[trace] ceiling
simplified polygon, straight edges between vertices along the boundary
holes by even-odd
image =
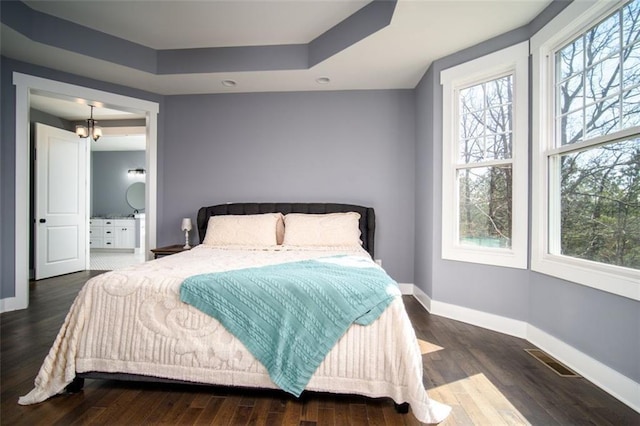
[[[146,147],[146,126],[128,126],[126,127],[102,127],[103,135],[98,142],[91,142],[91,151],[144,151]],[[72,122],[85,120],[89,118],[90,108],[86,103],[64,99],[57,97],[31,93],[30,98],[30,107]],[[93,117],[97,120],[99,126],[108,120],[138,120],[144,118],[142,115],[101,107],[95,107]]]
[[[529,23],[536,16],[549,4],[552,0],[399,0],[395,6],[390,24],[346,46],[315,65],[299,69],[226,71],[222,72],[154,73],[115,63],[84,53],[33,40],[3,22],[1,35],[1,51],[3,55],[25,62],[164,95],[243,92],[391,89],[413,89],[433,61]],[[370,4],[368,0],[314,0],[158,1],[154,0],[138,1],[114,0],[56,1],[25,1],[31,9],[92,29],[100,31],[154,50],[177,49],[192,56],[198,53],[195,49],[231,47],[299,45],[311,42]],[[232,80],[237,83],[233,88],[222,84],[223,80]],[[318,84],[318,77],[329,77],[329,84]],[[94,45],[91,50],[100,52],[100,45]]]
[[[74,102],[60,97],[54,97],[50,95],[36,94],[32,93],[30,96],[30,106],[36,109],[56,116],[69,121],[81,121],[89,118],[91,111],[90,106],[86,103],[82,101],[78,101]],[[139,114],[106,108],[96,104],[93,113],[94,120],[122,120],[141,119],[145,117]]]
[[[315,65],[301,69],[155,74],[58,47],[33,40],[3,23],[1,29],[0,50],[3,55],[29,63],[164,95],[241,92],[395,89],[410,89],[415,87],[432,61],[527,24],[549,4],[552,0],[399,0],[393,10],[390,24],[354,42]],[[52,1],[23,1],[33,10],[86,27],[88,36],[95,30],[158,51],[170,49],[192,52],[196,49],[235,47],[304,45],[310,43],[370,4],[370,0],[311,0],[159,1],[155,0],[135,1],[117,0]],[[70,121],[88,119],[89,107],[85,101],[46,94],[32,94],[31,107]],[[129,129],[123,134],[110,134],[107,128],[99,143],[91,143],[94,150],[144,149],[143,131]],[[138,119],[144,116],[96,106],[93,117],[100,121]],[[237,84],[231,88],[221,83],[231,79]],[[318,84],[320,77],[328,79],[329,83]]]
[[[34,1],[28,0],[24,2],[33,9],[156,49],[177,49],[234,46],[278,45],[283,44],[306,43],[366,5],[371,0],[352,0],[330,1],[325,0],[249,1],[187,1],[183,0],[165,1]]]

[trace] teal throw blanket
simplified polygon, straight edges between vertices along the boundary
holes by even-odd
[[[325,258],[192,276],[184,281],[180,289],[181,300],[217,319],[265,366],[273,382],[288,393],[299,396],[324,358],[352,323],[367,325],[374,321],[400,292],[395,281],[368,260],[352,256],[334,256]]]

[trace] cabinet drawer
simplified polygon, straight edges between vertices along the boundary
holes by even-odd
[[[99,237],[95,237],[91,236],[90,239],[90,248],[103,248],[103,238]]]
[[[102,232],[101,236],[104,238],[112,238],[115,236],[114,227],[108,227],[110,228],[105,227],[103,229],[102,227]]]
[[[114,238],[104,238],[103,243],[103,248],[115,248],[115,245]]]
[[[135,220],[131,219],[116,219],[118,220],[114,220],[114,225],[116,228],[129,227],[134,227],[135,225]]]
[[[100,227],[104,225],[104,220],[102,219],[91,218],[89,221],[90,228],[91,227]]]

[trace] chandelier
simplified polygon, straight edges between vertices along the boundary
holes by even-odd
[[[86,120],[86,125],[76,125],[76,134],[81,138],[86,138],[90,136],[94,140],[92,141],[97,141],[102,135],[102,131],[101,127],[97,126],[97,121],[93,119],[93,105],[89,105],[91,110],[90,118]]]

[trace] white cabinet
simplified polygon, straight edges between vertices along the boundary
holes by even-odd
[[[131,219],[123,220],[119,219],[114,221],[114,232],[115,248],[124,248],[131,249],[135,248],[135,220]]]
[[[115,248],[114,241],[114,220],[108,219],[102,219],[103,227],[102,225],[103,248]]]
[[[90,218],[90,249],[99,248],[104,248],[103,225],[103,219],[98,219]]]
[[[104,248],[131,249],[135,248],[135,219],[104,219],[90,218],[90,248]]]

